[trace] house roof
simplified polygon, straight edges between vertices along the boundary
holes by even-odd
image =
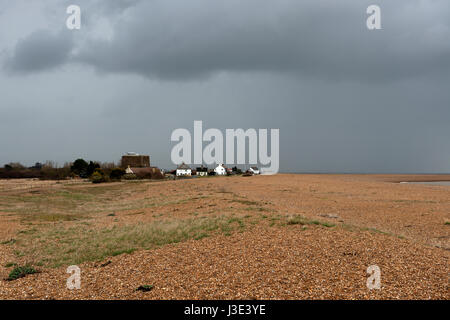
[[[189,166],[184,163],[180,164],[177,168],[178,169],[186,169],[184,170],[188,169],[191,169]]]
[[[129,167],[134,174],[152,173],[153,173],[154,169],[153,167]]]

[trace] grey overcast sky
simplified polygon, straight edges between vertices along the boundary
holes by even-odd
[[[170,142],[171,132],[177,128],[186,128],[193,132],[193,120],[203,120],[203,128],[280,128],[280,172],[450,172],[450,2],[446,0],[269,0],[34,0],[0,0],[0,166],[11,161],[30,165],[37,161],[54,160],[60,164],[82,157],[88,160],[118,161],[123,152],[132,151],[150,155],[152,164],[164,168],[171,168],[170,152],[175,143]],[[371,3],[381,6],[382,30],[368,30],[366,9]],[[66,9],[71,3],[81,6],[82,22],[80,30],[68,30]]]

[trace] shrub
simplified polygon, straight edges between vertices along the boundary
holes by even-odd
[[[13,269],[6,280],[10,281],[18,279],[24,277],[28,274],[32,274],[37,273],[37,270],[30,266],[24,266],[20,267],[17,267]]]
[[[100,183],[105,182],[107,181],[104,172],[100,169],[96,169],[93,174],[92,174],[90,178],[93,183]]]
[[[120,168],[116,168],[112,169],[110,174],[109,177],[114,180],[120,180],[125,174],[126,173],[124,169]]]
[[[234,172],[236,174],[242,174],[242,170],[238,168],[236,167],[238,166],[236,166],[232,168],[232,172]]]
[[[0,179],[14,179],[31,178],[35,178],[39,177],[39,172],[35,172],[34,170],[24,169],[10,169],[6,168],[4,169],[0,169]]]
[[[18,170],[25,169],[25,165],[24,167],[21,163],[16,162],[12,162],[10,163],[5,165],[4,168],[10,170],[15,170],[13,169]]]
[[[136,175],[131,173],[126,173],[128,174],[124,174],[122,177],[122,179],[129,180],[134,180],[138,179]]]
[[[70,168],[66,167],[62,168],[57,168],[43,167],[40,171],[39,178],[42,180],[61,180],[65,179],[71,175]]]

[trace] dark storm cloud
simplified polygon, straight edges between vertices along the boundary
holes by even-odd
[[[447,75],[450,70],[450,7],[446,1],[436,1],[430,6],[421,1],[378,1],[382,9],[382,30],[370,31],[366,28],[366,9],[373,1],[352,1],[312,0],[302,1],[286,0],[272,1],[250,0],[243,1],[231,0],[226,1],[192,0],[188,2],[179,0],[159,0],[147,1],[130,0],[126,1],[107,1],[81,2],[83,16],[88,23],[83,31],[89,32],[99,15],[109,20],[113,36],[109,39],[90,39],[79,43],[78,53],[73,61],[91,66],[100,71],[110,73],[132,73],[151,78],[182,80],[206,77],[218,72],[266,72],[285,73],[301,76],[362,81],[389,81],[405,78],[434,75]],[[9,62],[14,70],[33,71],[43,70],[66,62],[71,44],[65,32],[57,36],[42,33],[32,35],[17,44],[14,55]]]
[[[75,49],[79,49],[83,42],[85,33],[79,31],[77,36],[73,33],[65,29],[66,9],[69,5],[74,4],[72,0],[56,1],[49,0],[48,2],[42,3],[41,12],[44,16],[49,13],[46,17],[49,23],[36,30],[31,33],[21,37],[17,40],[15,46],[10,48],[2,46],[0,37],[0,60],[0,65],[7,71],[14,73],[34,73],[42,71],[50,70],[71,62],[73,57],[72,54]],[[134,6],[142,0],[126,0],[116,1],[94,0],[80,0],[76,2],[82,9],[82,21],[88,35],[94,26],[98,18],[113,18],[125,10]],[[14,4],[9,2],[0,2],[0,15],[6,11],[14,8]],[[18,1],[17,7],[25,9],[28,4]],[[25,16],[21,19],[29,19],[31,23],[35,22],[29,16]],[[49,14],[57,14],[56,18]],[[40,4],[37,2],[32,4]],[[35,11],[35,15],[39,14]]]
[[[29,73],[53,69],[66,63],[69,58],[73,46],[72,35],[62,32],[56,33],[46,30],[40,30],[31,34],[25,38],[18,41],[13,53],[6,61],[5,66],[7,70],[19,73]]]
[[[193,0],[188,2],[155,0],[138,3],[114,23],[114,37],[110,40],[92,42],[81,51],[79,60],[101,71],[131,73],[166,79],[187,79],[207,76],[220,71],[242,72],[257,71],[289,73],[302,76],[314,76],[335,79],[350,79],[362,81],[388,81],[437,73],[448,74],[450,67],[449,22],[447,18],[450,14],[448,3],[436,0],[433,10],[419,5],[419,1],[411,1],[419,6],[414,10],[407,2],[391,4],[383,0],[382,20],[384,30],[370,31],[366,28],[366,8],[372,2],[364,1],[340,1],[338,6],[334,1],[225,1]]]

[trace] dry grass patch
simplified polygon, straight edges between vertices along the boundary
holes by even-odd
[[[232,199],[228,201],[236,203],[238,203],[249,206],[259,206],[260,204],[260,202],[247,200],[237,199]]]
[[[298,224],[303,225],[317,225],[326,227],[331,228],[329,227],[333,227],[337,226],[335,224],[321,221],[309,219],[300,215],[293,215],[295,216],[291,216],[285,217],[284,222],[288,225],[294,225]]]
[[[50,213],[34,213],[32,214],[22,215],[22,221],[28,221],[47,222],[51,222],[72,221],[76,221],[81,220],[87,218],[87,216],[83,214],[70,214]]]
[[[90,184],[69,186],[65,185],[57,189],[43,189],[25,193],[22,191],[12,194],[0,195],[0,211],[19,217],[21,222],[53,222],[76,221],[88,218],[98,213],[106,212],[129,211],[140,210],[148,208],[159,208],[171,206],[178,206],[193,201],[191,200],[201,201],[207,196],[192,198],[185,195],[174,199],[173,197],[169,198],[162,196],[149,196],[148,191],[151,183],[145,182],[140,182],[132,183],[130,182],[94,187]]]
[[[228,234],[237,229],[242,230],[245,226],[245,219],[240,217],[222,217],[203,217],[195,219],[164,220],[132,225],[116,226],[111,228],[89,229],[80,226],[66,227],[60,225],[39,230],[34,229],[33,232],[20,233],[17,240],[13,245],[17,257],[21,257],[29,263],[53,267],[64,265],[77,264],[87,261],[99,261],[111,256],[132,252],[138,249],[150,249],[167,244],[176,243],[192,239],[201,239],[216,233]]]

